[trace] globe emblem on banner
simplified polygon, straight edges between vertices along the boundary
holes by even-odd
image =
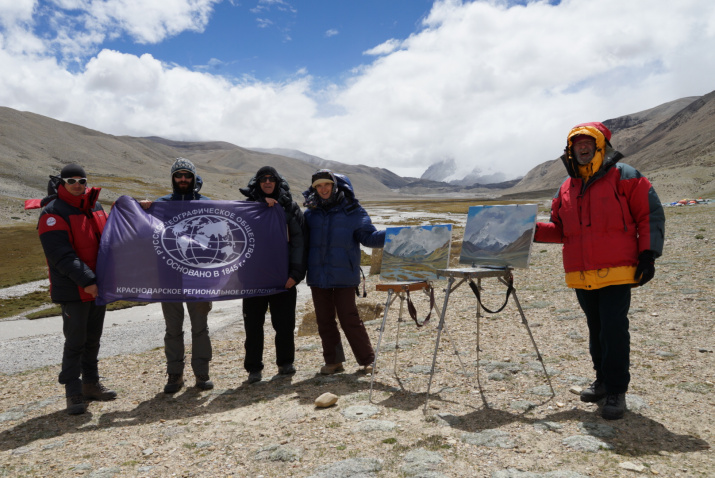
[[[238,260],[246,249],[247,241],[246,233],[239,224],[225,217],[209,215],[202,215],[189,218],[164,229],[161,239],[164,250],[176,261],[186,266],[196,268],[216,268],[224,266]]]

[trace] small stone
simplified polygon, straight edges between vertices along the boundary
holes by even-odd
[[[569,392],[575,395],[580,395],[580,394],[583,389],[581,387],[575,386],[573,386],[569,388]]]
[[[154,451],[152,448],[146,448],[148,449],[144,449],[142,452],[143,455],[146,456],[152,455]]]
[[[638,464],[630,462],[623,462],[618,464],[618,466],[623,469],[631,471],[642,472],[645,470],[645,466],[643,465]]]
[[[315,401],[315,406],[321,408],[326,408],[331,406],[338,402],[338,396],[329,392],[326,392],[319,396]]]

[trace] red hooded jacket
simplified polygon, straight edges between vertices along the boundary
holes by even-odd
[[[97,200],[101,188],[86,189],[85,193],[79,196],[73,196],[63,186],[59,185],[57,198],[48,203],[44,208],[39,218],[38,231],[48,264],[52,301],[58,303],[78,301],[88,302],[95,299],[84,291],[85,287],[96,283],[95,271],[101,235],[108,217]]]
[[[588,123],[574,128],[569,132],[567,150],[562,159],[569,174],[552,201],[550,223],[537,223],[535,241],[563,243],[563,264],[566,272],[587,271],[637,265],[639,253],[647,250],[653,251],[656,257],[661,256],[663,247],[665,215],[659,199],[649,181],[632,167],[617,162],[623,157],[620,153],[612,149],[603,131],[608,131],[601,123]],[[575,136],[584,134],[596,138],[597,156],[591,161],[601,166],[585,181],[581,176],[577,163],[573,157],[571,139]]]

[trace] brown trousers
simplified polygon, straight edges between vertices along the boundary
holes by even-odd
[[[330,364],[345,362],[345,357],[340,334],[336,321],[336,313],[342,329],[346,337],[359,365],[363,366],[370,365],[374,362],[375,354],[366,330],[360,317],[355,300],[355,287],[339,288],[323,288],[311,287],[319,334],[321,338],[325,363]]]

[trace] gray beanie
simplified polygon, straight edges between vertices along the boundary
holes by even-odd
[[[171,169],[171,175],[178,171],[187,171],[196,176],[196,170],[194,164],[189,160],[182,157],[178,157],[175,161]]]

